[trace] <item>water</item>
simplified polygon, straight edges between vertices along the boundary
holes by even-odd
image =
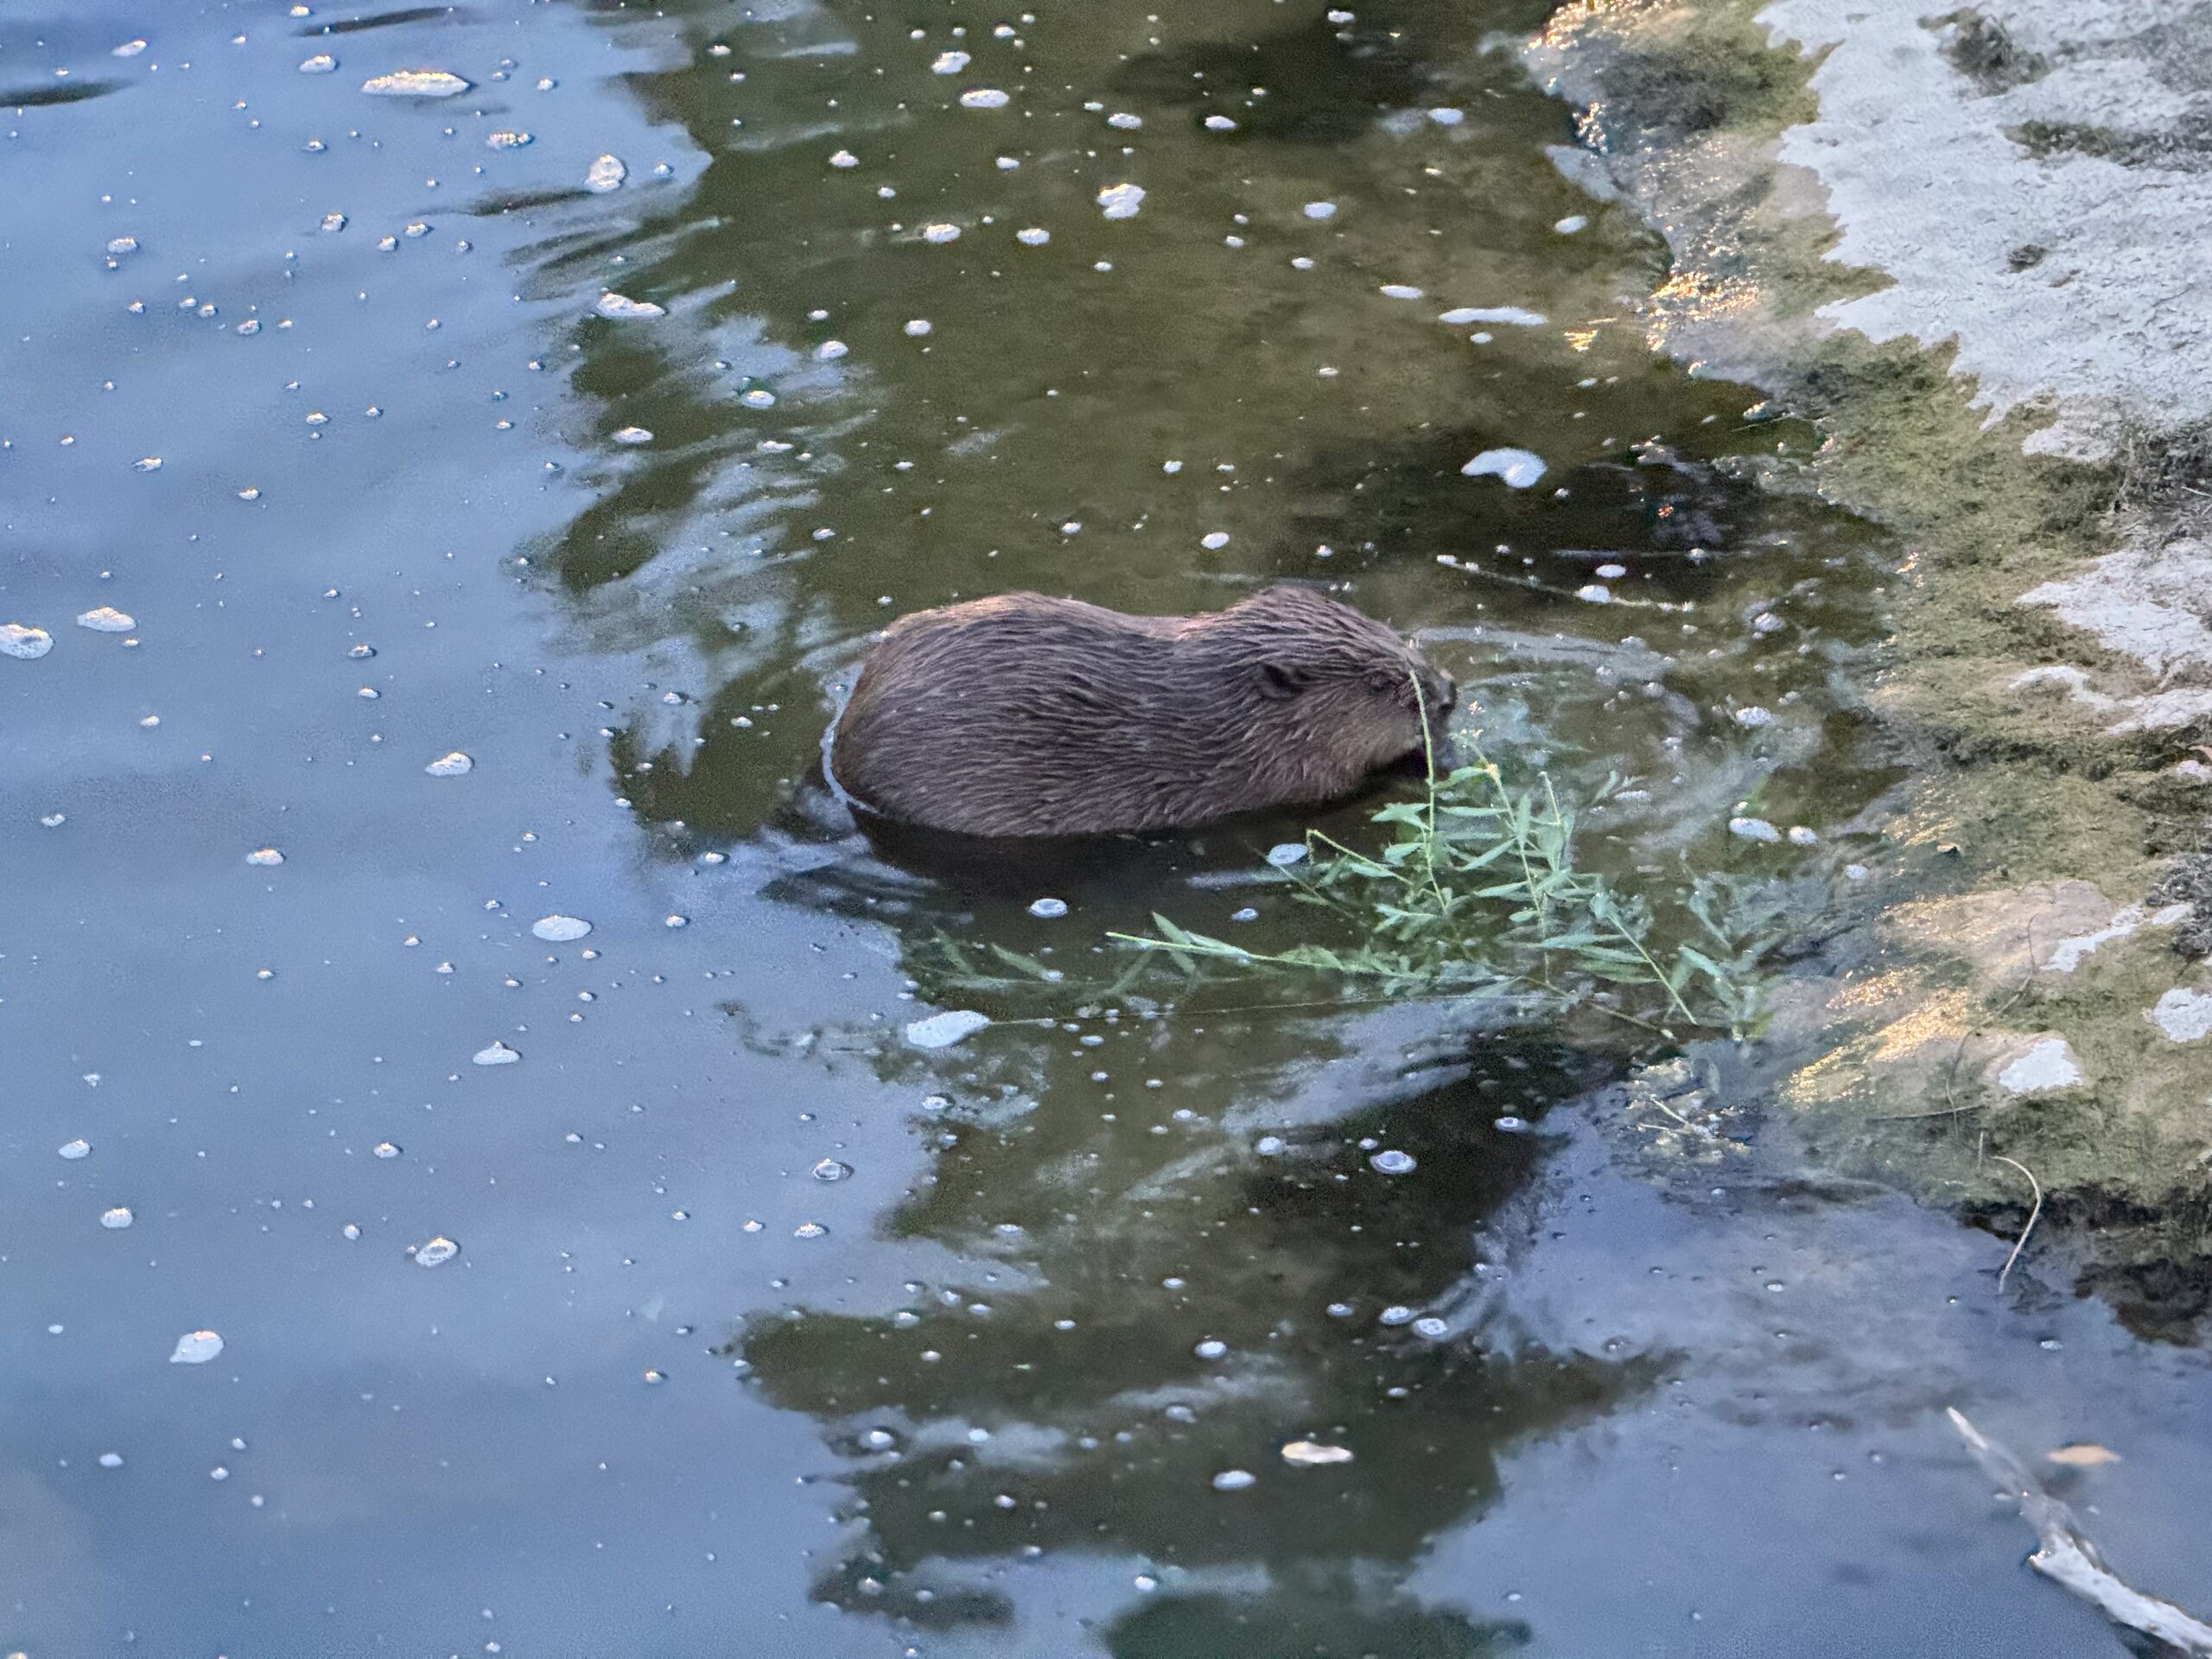
[[[1815,435],[1646,353],[1625,301],[1663,276],[1654,242],[1554,175],[1567,124],[1484,40],[1540,22],[1536,6],[1213,4],[1173,16],[1105,1],[1038,13],[558,4],[384,13],[51,6],[0,22],[0,276],[13,302],[0,365],[0,1010],[10,1108],[0,1129],[0,1650],[1063,1655],[2113,1651],[2103,1626],[2021,1569],[2027,1534],[1984,1493],[1939,1415],[1952,1402],[2028,1452],[2094,1440],[2123,1460],[2060,1476],[2123,1572],[2183,1601],[2212,1602],[2190,1500],[2212,1475],[2199,1351],[2139,1341],[2035,1249],[1994,1296],[2008,1243],[1826,1176],[1748,1065],[1719,1056],[1725,1147],[1634,1105],[1620,1042],[1464,1035],[1421,1007],[1346,1012],[1250,985],[1167,1013],[1116,994],[1105,934],[1160,911],[1264,949],[1300,921],[1261,874],[1298,846],[1300,818],[1034,856],[860,839],[815,770],[822,730],[871,630],[906,609],[1027,585],[1155,611],[1218,606],[1274,577],[1338,582],[1459,675],[1496,757],[1624,792],[1591,823],[1592,855],[1627,874],[1689,857],[1823,892],[1844,861],[1896,874],[1860,816],[1900,773],[1865,710],[1895,545],[1808,497],[1753,484]],[[947,949],[1028,959],[1002,986],[962,988]],[[442,98],[369,96],[365,82],[424,69],[473,83]],[[1532,483],[1462,470],[1503,450],[1541,460]]]

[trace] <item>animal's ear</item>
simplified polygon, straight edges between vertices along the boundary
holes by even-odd
[[[1306,670],[1294,664],[1276,660],[1263,660],[1258,664],[1256,672],[1259,688],[1262,695],[1274,700],[1287,700],[1299,695],[1309,685],[1311,677]]]

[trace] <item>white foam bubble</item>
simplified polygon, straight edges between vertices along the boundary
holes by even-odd
[[[371,95],[423,98],[448,98],[469,90],[473,83],[461,77],[442,69],[410,69],[376,77],[364,83],[361,91]]]
[[[1512,448],[1502,448],[1482,451],[1462,467],[1461,473],[1468,477],[1497,476],[1510,487],[1517,489],[1531,487],[1541,479],[1547,469],[1541,458],[1530,451]]]
[[[182,1364],[201,1364],[212,1360],[222,1352],[225,1345],[223,1337],[211,1330],[200,1330],[179,1337],[168,1363]]]
[[[1096,200],[1106,218],[1112,219],[1124,219],[1135,217],[1139,213],[1147,193],[1143,188],[1134,183],[1123,182],[1105,187],[1098,192]]]
[[[654,319],[665,315],[665,308],[655,302],[635,300],[616,292],[609,291],[601,294],[594,308],[601,317],[619,321]]]
[[[949,1010],[906,1025],[904,1036],[910,1046],[926,1050],[951,1046],[992,1023],[988,1016],[971,1010]]]
[[[53,642],[50,634],[44,629],[17,623],[0,624],[0,654],[22,660],[35,660],[46,655],[52,648]]]
[[[1458,307],[1440,315],[1438,321],[1451,326],[1478,324],[1499,324],[1522,327],[1542,327],[1549,321],[1544,314],[1518,307]]]

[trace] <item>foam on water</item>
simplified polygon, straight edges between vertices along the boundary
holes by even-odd
[[[950,1010],[906,1024],[904,1035],[908,1045],[921,1049],[936,1049],[952,1046],[993,1023],[988,1016],[971,1010]]]
[[[440,99],[451,97],[471,89],[472,82],[443,69],[409,69],[372,78],[363,84],[362,92],[376,96]]]
[[[1105,217],[1110,219],[1126,219],[1137,216],[1147,194],[1143,188],[1134,183],[1123,182],[1105,187],[1098,192],[1096,200]]]
[[[213,1330],[200,1330],[185,1334],[178,1338],[168,1362],[174,1364],[203,1364],[213,1359],[224,1351],[224,1338]]]
[[[1461,474],[1471,477],[1496,476],[1510,488],[1522,489],[1531,487],[1542,478],[1548,467],[1541,457],[1528,450],[1512,448],[1498,448],[1480,452],[1460,467]]]

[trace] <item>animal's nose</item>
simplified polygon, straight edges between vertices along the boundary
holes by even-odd
[[[1429,680],[1428,691],[1433,712],[1439,716],[1450,714],[1457,705],[1459,688],[1450,676],[1439,671],[1432,674]]]

